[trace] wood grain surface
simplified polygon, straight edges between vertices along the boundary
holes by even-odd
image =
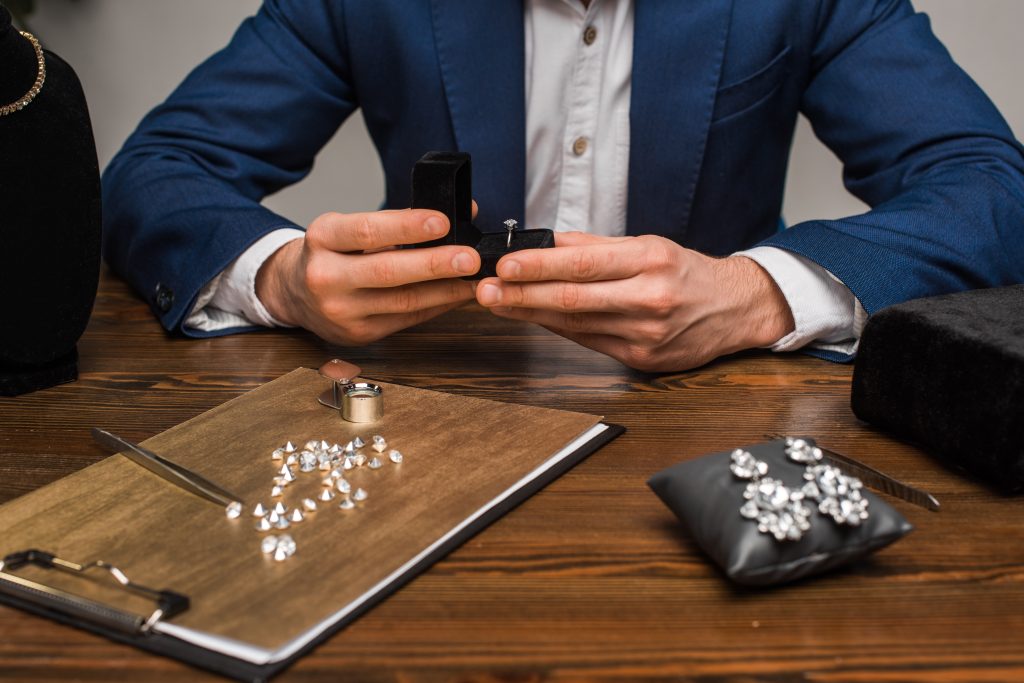
[[[719,680],[860,680],[1024,681],[1024,499],[1003,497],[938,463],[923,452],[858,422],[849,409],[850,368],[799,355],[741,354],[690,372],[659,376],[639,373],[533,326],[495,318],[471,306],[364,348],[338,349],[300,331],[273,331],[194,341],[164,334],[147,307],[118,280],[105,272],[94,317],[79,347],[81,378],[75,383],[12,399],[0,399],[0,502],[8,501],[108,457],[89,437],[89,427],[100,426],[140,442],[290,371],[337,355],[362,366],[365,376],[468,396],[597,414],[630,430],[280,675],[280,681],[461,682]],[[771,433],[802,433],[939,497],[944,510],[935,514],[888,497],[917,531],[863,563],[835,573],[770,591],[737,590],[710,565],[644,483],[649,475],[681,460],[759,440]],[[218,680],[207,673],[0,606],[0,679],[33,681]]]

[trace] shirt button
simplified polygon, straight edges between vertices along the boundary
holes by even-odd
[[[597,35],[597,28],[591,25],[586,28],[583,34],[583,40],[586,45],[591,45],[595,42]]]
[[[573,143],[572,148],[573,153],[577,156],[581,156],[587,151],[588,145],[588,141],[586,137],[581,136],[576,139]]]

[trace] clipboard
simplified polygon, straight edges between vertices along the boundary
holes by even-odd
[[[625,430],[594,415],[497,402],[384,383],[387,409],[379,424],[348,424],[315,401],[325,384],[314,370],[300,368],[146,441],[143,445],[239,493],[247,504],[240,519],[228,520],[222,508],[167,484],[118,454],[0,507],[0,602],[240,680],[266,681]],[[256,502],[267,503],[271,479],[278,465],[270,452],[286,442],[318,438],[343,443],[358,436],[367,441],[378,432],[405,455],[402,463],[351,474],[352,483],[366,488],[370,497],[354,511],[325,504],[291,532],[299,548],[292,558],[279,563],[262,554],[249,510]],[[122,617],[97,620],[93,611],[68,608],[71,597]],[[51,566],[54,560],[81,567],[102,560],[86,580],[82,572]],[[110,581],[111,565],[142,591],[126,591],[121,580]],[[315,473],[302,490],[309,493],[320,482]]]

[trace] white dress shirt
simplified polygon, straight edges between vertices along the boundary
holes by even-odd
[[[593,0],[587,8],[578,0],[527,0],[524,11],[526,122],[526,227],[550,227],[557,231],[579,230],[602,235],[624,235],[626,226],[630,132],[630,105],[634,18],[634,0]],[[738,253],[757,262],[776,281],[791,308],[796,329],[770,347],[777,351],[793,350],[806,345],[847,354],[854,353],[866,315],[851,291],[824,269],[801,256],[773,247],[757,247]],[[203,289],[185,325],[207,331],[251,324],[278,326],[255,295],[256,271],[271,254],[287,242],[302,237],[301,230],[285,229],[272,232],[256,242]]]

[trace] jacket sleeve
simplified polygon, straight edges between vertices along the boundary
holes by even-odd
[[[196,68],[164,103],[147,115],[103,174],[104,212],[104,254],[107,262],[150,302],[165,328],[178,331],[202,287],[256,240],[279,227],[298,227],[260,205],[261,198],[307,175],[315,156],[356,106],[347,63],[340,3],[308,0],[267,0],[257,15],[244,21],[227,47]]]
[[[908,0],[822,0],[811,70],[801,105],[817,136],[843,161],[845,187],[872,207],[868,213],[839,220],[818,220],[798,224],[761,243],[797,252],[822,266],[848,286],[869,314],[889,305],[909,299],[972,288],[993,287],[1024,281],[1024,151],[990,100],[956,64],[932,32],[926,15],[915,14]]]

